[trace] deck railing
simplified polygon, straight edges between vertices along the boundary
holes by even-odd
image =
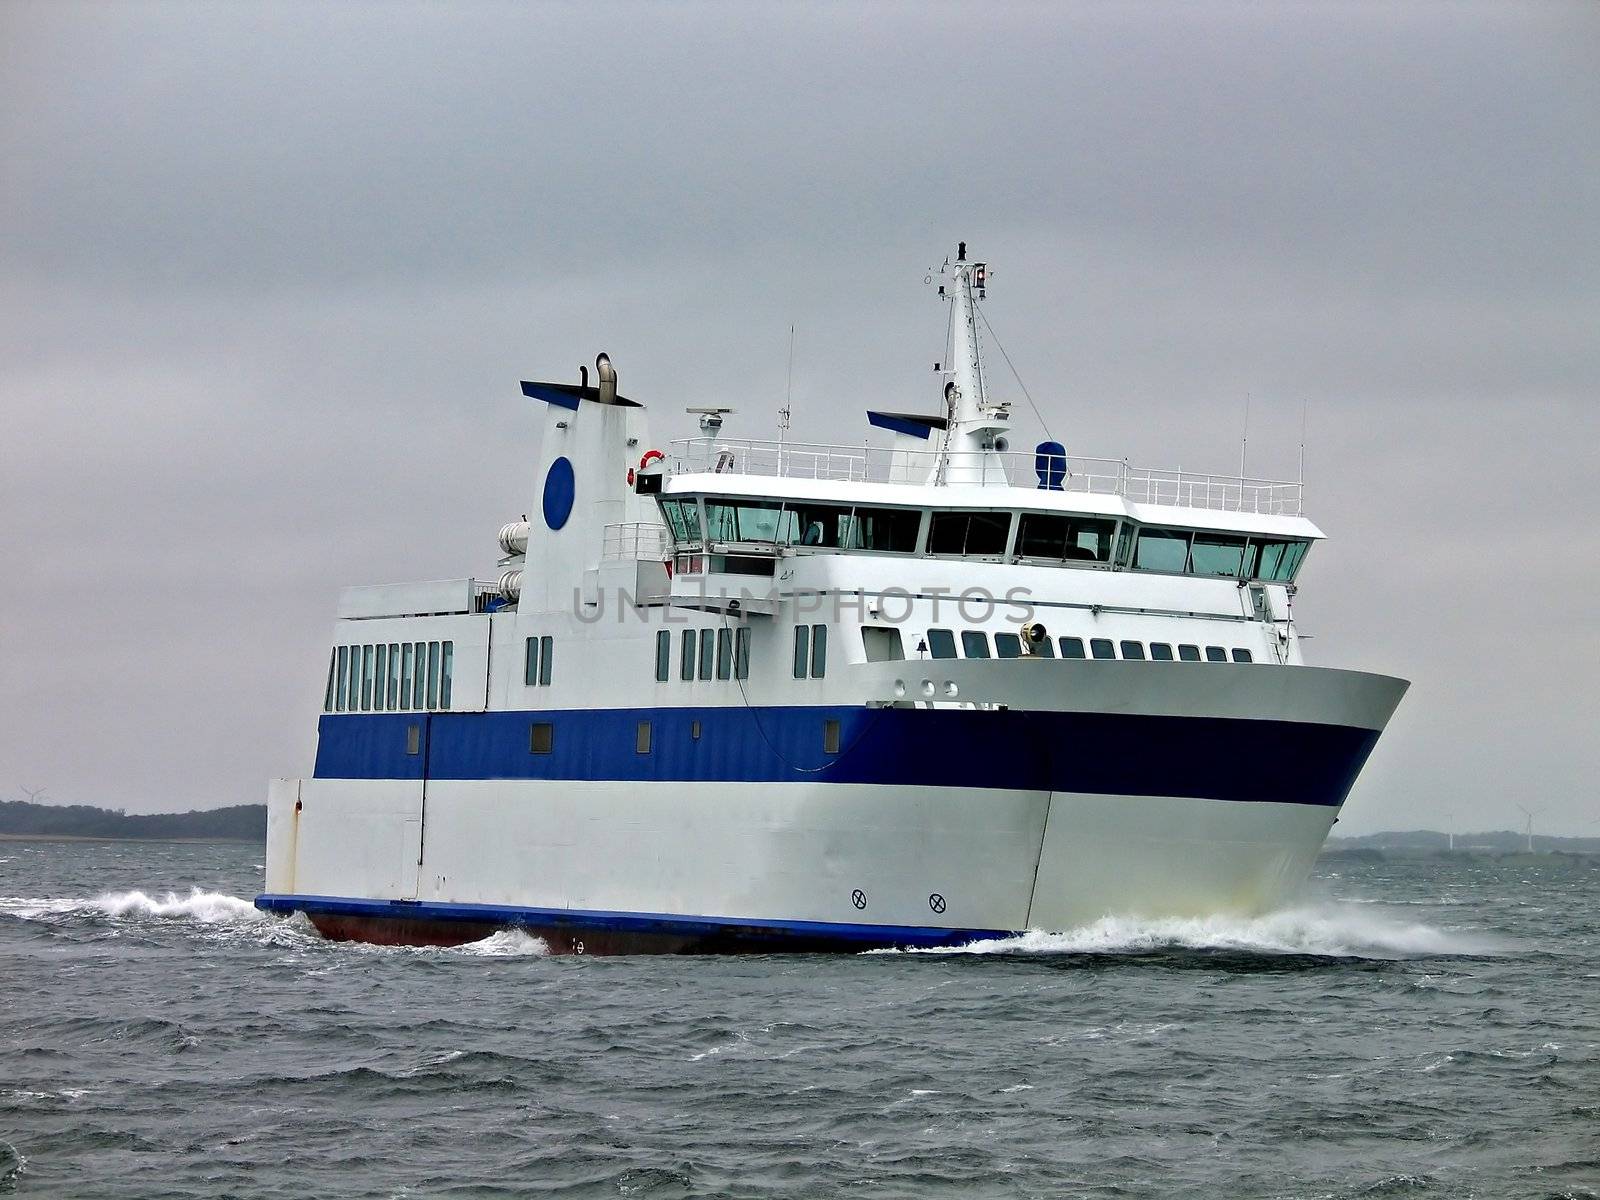
[[[606,524],[603,529],[602,561],[666,561],[670,555],[671,543],[667,528],[657,523],[635,522]]]
[[[823,480],[922,485],[930,482],[940,464],[940,452],[724,438],[696,438],[673,441],[666,465],[670,473],[712,473]],[[1134,503],[1277,515],[1298,515],[1304,510],[1302,482],[1135,467],[1125,460],[1068,456],[1059,491],[1120,496]],[[955,451],[944,458],[945,479],[954,483],[963,476],[974,482],[1034,488],[1039,484],[1034,452],[996,452],[986,455]]]

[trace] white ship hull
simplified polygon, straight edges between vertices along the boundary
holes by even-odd
[[[1153,917],[1259,912],[1282,903],[1304,882],[1352,780],[1405,686],[1385,677],[1307,668],[1256,669],[1177,664],[1041,663],[1031,682],[1077,699],[1089,712],[1042,708],[945,711],[1022,728],[1056,719],[1105,721],[1110,708],[1140,736],[1201,723],[1233,765],[1223,774],[1179,771],[1204,792],[1233,772],[1247,775],[1285,738],[1305,737],[1350,761],[1302,761],[1300,775],[1220,796],[972,786],[792,778],[792,763],[772,762],[789,780],[334,778],[278,781],[271,789],[267,893],[262,908],[306,912],[329,936],[430,944],[471,940],[499,927],[525,927],[560,952],[717,951],[945,945],[1032,929],[1065,930],[1110,914]],[[1056,746],[1041,756],[1002,743],[944,747],[961,755],[1018,754],[1048,779],[1072,777],[1077,750]],[[998,663],[877,663],[856,678],[935,666],[974,693]],[[1119,764],[1117,776],[1135,781],[1175,777],[1161,758],[1175,748],[1158,740],[1148,747],[1149,761]],[[1205,687],[1212,714],[1171,712],[1188,688]],[[893,721],[939,720],[940,709],[877,709]],[[888,735],[880,724],[863,736],[863,757]],[[582,754],[591,771],[609,762],[592,744]],[[1254,743],[1261,757],[1236,757],[1238,747]]]

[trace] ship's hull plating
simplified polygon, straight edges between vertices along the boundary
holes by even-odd
[[[305,913],[328,938],[411,944],[458,944],[512,927],[542,938],[553,953],[727,953],[950,946],[1030,929],[1071,929],[1108,915],[1159,917],[1261,912],[1285,901],[1303,884],[1344,799],[1405,687],[1398,681],[1343,672],[1243,667],[1205,713],[1178,713],[1169,688],[1143,699],[1106,671],[1074,674],[1101,694],[1077,689],[1076,710],[874,708],[458,714],[431,718],[416,755],[406,755],[404,721],[324,720],[317,779],[276,781],[270,792],[266,911]],[[527,741],[530,720],[554,721],[553,753],[533,754]],[[823,722],[839,720],[839,754],[823,755]],[[639,720],[652,721],[650,754],[635,742]]]

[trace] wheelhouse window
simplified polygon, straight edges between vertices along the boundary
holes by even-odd
[[[1278,582],[1288,582],[1293,580],[1306,553],[1309,543],[1298,540],[1283,540],[1251,539],[1247,555],[1247,575],[1252,578]]]
[[[1206,662],[1224,662],[1228,661],[1227,654],[1224,648],[1219,646],[1206,646],[1205,651]]]
[[[715,542],[754,542],[775,543],[780,540],[779,536],[783,515],[781,505],[775,501],[720,499],[708,498],[705,502],[706,533],[709,540]]]
[[[1018,658],[1022,656],[1021,640],[1019,634],[1003,632],[995,634],[994,641],[996,657],[1004,659]]]
[[[816,504],[804,502],[791,502],[785,509],[780,526],[780,540],[787,544],[809,547],[846,548],[852,533],[849,508],[843,506]]]
[[[1232,661],[1239,663],[1249,663],[1253,662],[1253,656],[1250,650],[1245,648],[1235,648],[1231,650]]]
[[[1155,529],[1140,529],[1137,534],[1133,565],[1134,569],[1176,573],[1184,573],[1188,567],[1191,535],[1186,531]]]
[[[659,503],[663,514],[677,546],[696,545],[703,541],[698,501],[692,498],[660,498]]]
[[[1086,658],[1084,642],[1081,638],[1063,636],[1059,640],[1062,659],[1082,659]]]
[[[987,634],[981,631],[966,630],[962,632],[961,637],[962,648],[964,657],[971,659],[987,659],[991,657],[990,648]]]
[[[933,628],[928,631],[927,643],[930,656],[935,659],[953,659],[957,657],[955,637],[951,629]]]
[[[1102,638],[1095,638],[1090,641],[1091,656],[1096,659],[1112,659],[1116,657],[1113,643],[1110,639]]]
[[[929,538],[929,553],[937,555],[968,556],[999,556],[1005,553],[1011,516],[1009,512],[936,511],[932,514]]]
[[[1173,647],[1169,644],[1163,643],[1150,643],[1150,659],[1157,661],[1172,661],[1174,657]]]
[[[1240,536],[1202,532],[1195,532],[1191,549],[1191,570],[1193,574],[1207,576],[1238,577],[1243,565],[1246,541]]]
[[[1187,661],[1196,662],[1201,661],[1201,655],[1198,646],[1187,644],[1180,644],[1178,648],[1178,653],[1180,661]]]
[[[1077,561],[1107,563],[1111,561],[1116,522],[1112,520],[1056,514],[1022,513],[1015,552],[1018,556],[1049,561]]]
[[[917,549],[922,514],[920,510],[885,508],[858,508],[853,511],[846,527],[845,538],[841,544],[846,548],[893,553],[914,553]]]
[[[1121,656],[1124,660],[1144,660],[1146,656],[1143,643],[1131,640],[1124,640],[1120,642]]]

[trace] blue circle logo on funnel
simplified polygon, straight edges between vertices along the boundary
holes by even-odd
[[[548,470],[543,489],[543,513],[546,524],[552,530],[560,530],[569,518],[575,498],[575,474],[571,462],[564,456],[555,459]]]

